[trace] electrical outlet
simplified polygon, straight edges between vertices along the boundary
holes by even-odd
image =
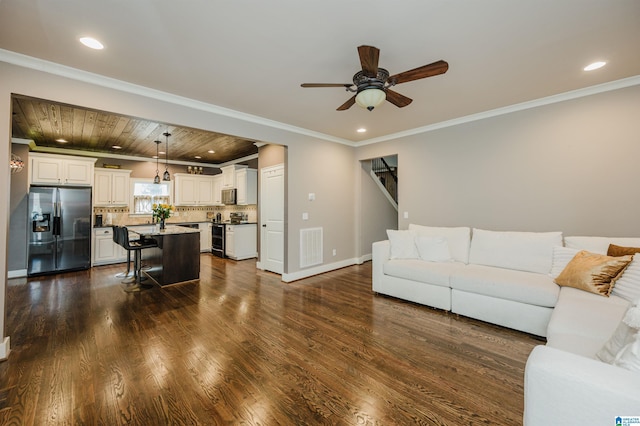
[[[404,219],[408,219],[409,218],[409,214],[406,210],[403,215]]]
[[[332,254],[334,256],[338,255],[337,254],[337,250],[335,249],[333,249]]]
[[[302,220],[308,220],[309,218],[309,214],[307,212],[303,212],[302,215]]]

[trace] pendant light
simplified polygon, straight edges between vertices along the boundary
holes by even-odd
[[[162,135],[164,135],[166,139],[165,160],[165,170],[163,176],[163,181],[169,181],[171,180],[169,171],[168,170],[168,138],[172,135],[168,132],[168,128],[167,126],[167,131]]]
[[[153,183],[156,184],[160,184],[159,169],[159,146],[161,142],[160,140],[153,141],[156,143],[156,175],[155,175]]]

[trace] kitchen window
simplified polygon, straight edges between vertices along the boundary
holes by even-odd
[[[162,182],[159,184],[154,184],[152,179],[131,179],[132,191],[131,214],[148,215],[152,214],[152,204],[172,204],[171,195],[171,182]]]

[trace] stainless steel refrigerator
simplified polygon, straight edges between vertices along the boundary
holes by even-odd
[[[28,259],[27,272],[28,276],[56,273],[65,271],[89,269],[91,260],[91,188],[81,187],[58,187],[30,186],[28,209],[29,214],[28,227]]]

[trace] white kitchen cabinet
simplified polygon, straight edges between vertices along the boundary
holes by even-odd
[[[94,206],[125,206],[129,204],[129,196],[130,176],[131,170],[121,170],[95,169],[94,178]]]
[[[179,174],[174,174],[175,180],[175,204],[188,206],[199,205],[214,205],[214,176],[209,176],[186,174]]]
[[[220,174],[213,176],[213,204],[216,205],[222,205],[222,196],[221,196],[223,184],[223,178],[221,174]]]
[[[94,228],[93,233],[93,241],[94,245],[93,254],[93,265],[101,265],[117,263],[126,261],[126,251],[119,245],[113,242],[113,229],[109,227],[110,228]]]
[[[237,225],[225,225],[225,255],[230,258],[236,260],[242,260],[257,257],[257,224],[241,224]]]
[[[210,252],[212,248],[212,226],[211,222],[199,222],[200,238],[200,246],[201,252]]]
[[[236,171],[237,199],[237,205],[244,205],[257,204],[257,170],[255,169],[244,168]]]
[[[219,168],[222,172],[222,189],[230,189],[237,187],[236,177],[237,179],[237,171],[248,168],[246,165],[229,165],[231,166],[226,166]]]
[[[94,175],[94,165],[97,159],[93,158],[37,153],[29,153],[30,169],[30,184],[82,186],[92,186]]]

